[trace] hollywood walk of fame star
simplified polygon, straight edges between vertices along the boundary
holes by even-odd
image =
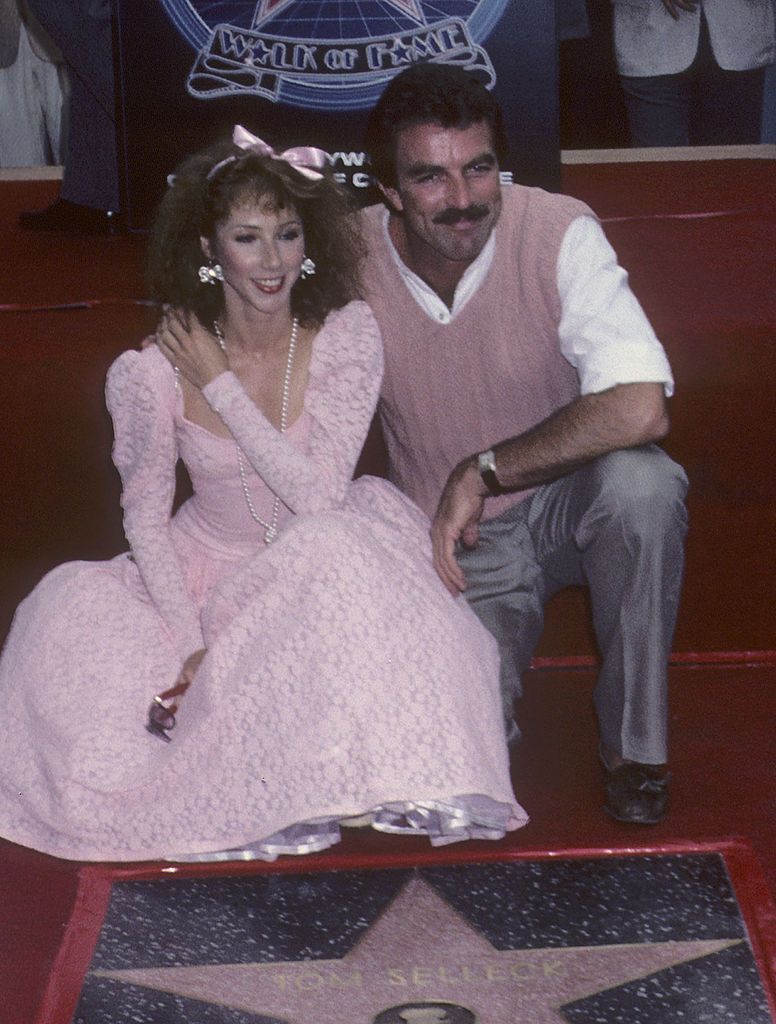
[[[253,28],[255,29],[285,8],[300,0],[260,0],[255,11],[253,21]],[[409,16],[414,19],[420,24],[426,24],[426,19],[420,7],[419,0],[383,0],[390,6],[394,7],[401,13]]]
[[[413,876],[371,928],[342,959],[330,960],[109,970],[98,970],[92,974],[231,1008],[275,1017],[292,1024],[370,1024],[376,1014],[387,1007],[410,1002],[443,1001],[471,1008],[480,1024],[556,1024],[564,1019],[558,1009],[564,1004],[652,974],[666,968],[719,951],[742,940],[727,939],[561,948],[498,950],[419,876]]]

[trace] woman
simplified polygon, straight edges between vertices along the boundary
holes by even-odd
[[[51,572],[19,608],[0,666],[0,835],[61,857],[83,860],[264,858],[322,849],[339,839],[339,823],[355,820],[389,832],[426,833],[435,844],[473,837],[498,838],[527,820],[511,789],[502,729],[495,645],[464,603],[451,598],[432,570],[425,517],[384,480],[350,480],[377,401],[382,361],[379,334],[368,306],[352,300],[358,242],[320,150],[298,149],[279,155],[238,126],[233,141],[188,159],[171,181],[151,242],[151,291],[167,305],[153,345],[125,353],[110,368],[107,384],[129,552],[105,563],[69,563]],[[195,494],[171,517],[177,458],[188,468]]]

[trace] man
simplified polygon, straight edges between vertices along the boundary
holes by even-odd
[[[392,480],[431,516],[433,555],[438,574],[453,595],[463,594],[500,644],[505,721],[510,742],[518,738],[512,708],[543,625],[543,605],[554,592],[569,584],[588,583],[602,662],[595,693],[607,787],[606,810],[619,820],[649,824],[663,819],[667,809],[666,675],[682,573],[686,477],[654,443],[668,428],[665,398],[673,386],[668,362],[593,214],[577,200],[519,186],[499,187],[499,163],[506,149],[500,114],[493,98],[475,78],[455,67],[426,63],[404,71],[389,84],[370,118],[367,145],[387,207],[373,206],[361,212],[369,254],[365,270],[365,288],[383,332],[387,360],[380,408]]]

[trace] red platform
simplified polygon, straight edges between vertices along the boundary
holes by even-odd
[[[590,665],[594,656],[584,595],[570,590],[552,602],[538,657],[520,712],[526,738],[512,762],[516,787],[533,820],[499,847],[506,855],[568,850],[727,843],[732,835],[750,842],[769,890],[776,893],[776,573],[776,480],[772,466],[776,437],[773,397],[776,380],[776,160],[566,166],[564,189],[590,202],[600,216],[668,352],[678,381],[667,450],[688,469],[691,481],[687,571],[672,668],[672,812],[666,822],[647,831],[621,826],[603,816],[590,694],[591,670],[559,671],[557,666]],[[5,264],[0,290],[0,322],[4,495],[0,513],[0,635],[4,634],[15,606],[45,570],[66,559],[109,556],[122,546],[117,477],[109,464],[110,428],[101,398],[105,369],[120,350],[135,344],[153,322],[153,312],[141,304],[143,236],[72,240],[24,234],[15,227],[19,209],[44,205],[56,192],[56,183],[1,183],[0,198]],[[0,987],[7,1024],[30,1024],[90,871],[0,843]],[[409,840],[354,834],[320,860],[328,868],[365,858],[418,860],[426,846]],[[750,874],[764,940],[762,957],[773,967],[774,914],[755,867]],[[490,856],[487,846],[479,844],[465,855]],[[379,463],[379,450],[369,449],[370,468]]]

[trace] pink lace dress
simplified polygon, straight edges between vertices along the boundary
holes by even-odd
[[[60,857],[81,860],[264,858],[320,850],[338,840],[340,822],[359,816],[384,832],[426,833],[434,844],[469,838],[497,838],[527,821],[511,787],[501,716],[496,646],[464,601],[450,597],[432,570],[427,519],[383,479],[350,479],[377,400],[382,358],[379,335],[369,307],[358,301],[330,315],[314,341],[303,415],[282,435],[260,413],[232,373],[221,374],[205,393],[245,453],[252,499],[260,516],[269,521],[274,490],[282,499],[279,538],[269,547],[247,507],[239,476],[235,444],[187,421],[172,369],[155,347],[124,353],[109,370],[106,395],[115,426],[114,460],[122,476],[125,528],[132,552],[105,562],[70,562],[50,572],[19,607],[0,664],[0,836]],[[172,685],[185,657],[204,646],[208,651],[183,702],[170,744],[162,742],[143,728],[152,695]],[[195,493],[171,518],[177,458],[186,462]]]

